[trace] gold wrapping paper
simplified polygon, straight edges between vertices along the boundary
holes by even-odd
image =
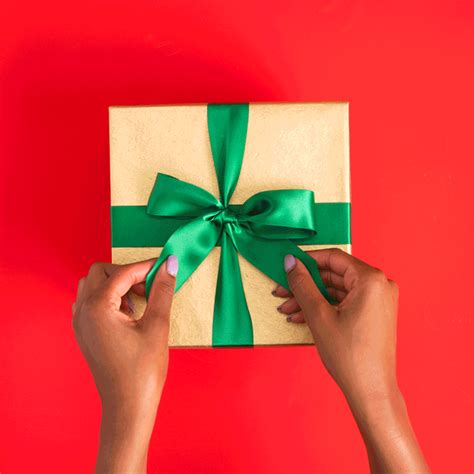
[[[232,198],[231,203],[241,203],[254,194],[263,190],[302,188],[314,190],[317,202],[350,202],[348,103],[299,103],[295,104],[250,104],[248,130],[245,153],[239,181]],[[218,196],[217,180],[209,142],[206,105],[182,105],[174,106],[110,107],[111,205],[146,205],[158,171],[165,173],[201,187]],[[213,310],[220,249],[215,248],[175,296],[171,317],[170,346],[178,347],[211,346]],[[306,325],[289,324],[275,308],[281,301],[272,296],[271,291],[276,284],[240,256],[243,283],[253,324],[255,345],[288,344],[305,344],[313,341]],[[121,264],[157,257],[162,248],[112,248],[112,262]],[[144,298],[134,297],[138,318],[142,315],[145,304]],[[324,248],[315,245],[301,247],[305,249]],[[340,245],[343,250],[350,251],[350,245]]]

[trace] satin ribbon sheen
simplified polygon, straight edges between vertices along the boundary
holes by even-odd
[[[146,278],[146,291],[148,295],[157,271],[170,254],[178,257],[179,265],[176,286],[176,292],[191,275],[216,245],[221,245],[221,253],[215,299],[212,338],[212,346],[238,346],[253,345],[253,334],[252,323],[243,287],[238,257],[238,252],[253,265],[283,287],[288,288],[288,280],[283,264],[285,255],[292,254],[304,263],[323,295],[332,301],[321,279],[316,262],[296,245],[292,240],[299,241],[315,236],[314,193],[307,190],[277,190],[260,192],[251,197],[242,205],[231,205],[230,200],[239,179],[244,153],[247,132],[249,108],[248,104],[208,105],[207,113],[210,142],[220,193],[220,200],[203,189],[165,174],[158,174],[148,202],[147,213],[153,216],[181,219],[184,223],[174,231],[167,241],[157,261]]]

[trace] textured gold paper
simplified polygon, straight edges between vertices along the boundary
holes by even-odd
[[[300,103],[296,104],[251,104],[245,153],[239,181],[231,202],[240,204],[257,192],[265,190],[301,188],[314,190],[317,202],[350,202],[348,103]],[[209,142],[206,105],[177,106],[110,107],[111,205],[146,205],[158,171],[165,173],[201,187],[218,196],[217,180]],[[175,296],[171,318],[170,346],[210,346],[212,339],[212,318],[220,248],[215,248]],[[243,284],[253,323],[255,345],[280,344],[301,344],[313,342],[306,325],[289,324],[275,308],[281,301],[271,295],[274,283],[240,256]],[[112,248],[113,263],[128,263],[158,256],[161,248]],[[136,297],[137,313],[142,314],[145,301]],[[342,250],[350,251],[350,245],[341,245]],[[304,249],[323,248],[316,246],[309,246]]]

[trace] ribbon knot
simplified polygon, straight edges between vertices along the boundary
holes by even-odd
[[[185,221],[170,237],[166,243],[159,258],[146,278],[146,290],[148,295],[157,270],[170,254],[177,256],[180,264],[176,285],[176,292],[215,247],[220,245],[221,251],[214,309],[212,342],[214,346],[253,345],[253,334],[252,323],[242,283],[238,253],[277,283],[288,288],[287,276],[282,264],[285,255],[291,254],[300,259],[308,269],[324,296],[330,298],[320,276],[315,261],[299,248],[294,242],[316,235],[313,192],[306,190],[277,190],[260,192],[251,197],[242,205],[229,204],[240,174],[245,146],[248,118],[248,104],[208,105],[208,126],[212,153],[220,190],[220,200],[203,189],[165,174],[158,174],[146,211],[152,216],[166,217]]]
[[[238,219],[236,214],[234,210],[230,207],[224,207],[217,212],[210,220],[214,222],[218,222],[222,226],[229,224],[238,224]]]

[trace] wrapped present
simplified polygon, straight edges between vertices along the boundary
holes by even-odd
[[[146,285],[149,290],[157,270],[169,255],[177,255],[179,262],[177,288],[171,316],[170,347],[238,346],[312,343],[311,334],[305,324],[289,324],[276,309],[278,301],[271,294],[276,282],[287,287],[288,283],[283,266],[284,255],[291,254],[302,260],[325,296],[330,299],[315,262],[303,251],[327,247],[338,247],[350,252],[349,132],[347,103],[318,103],[262,104],[243,104],[113,107],[109,109],[110,125],[112,262],[121,264],[157,257],[157,262],[147,278]],[[146,303],[144,298],[134,296],[137,318],[143,313]]]

